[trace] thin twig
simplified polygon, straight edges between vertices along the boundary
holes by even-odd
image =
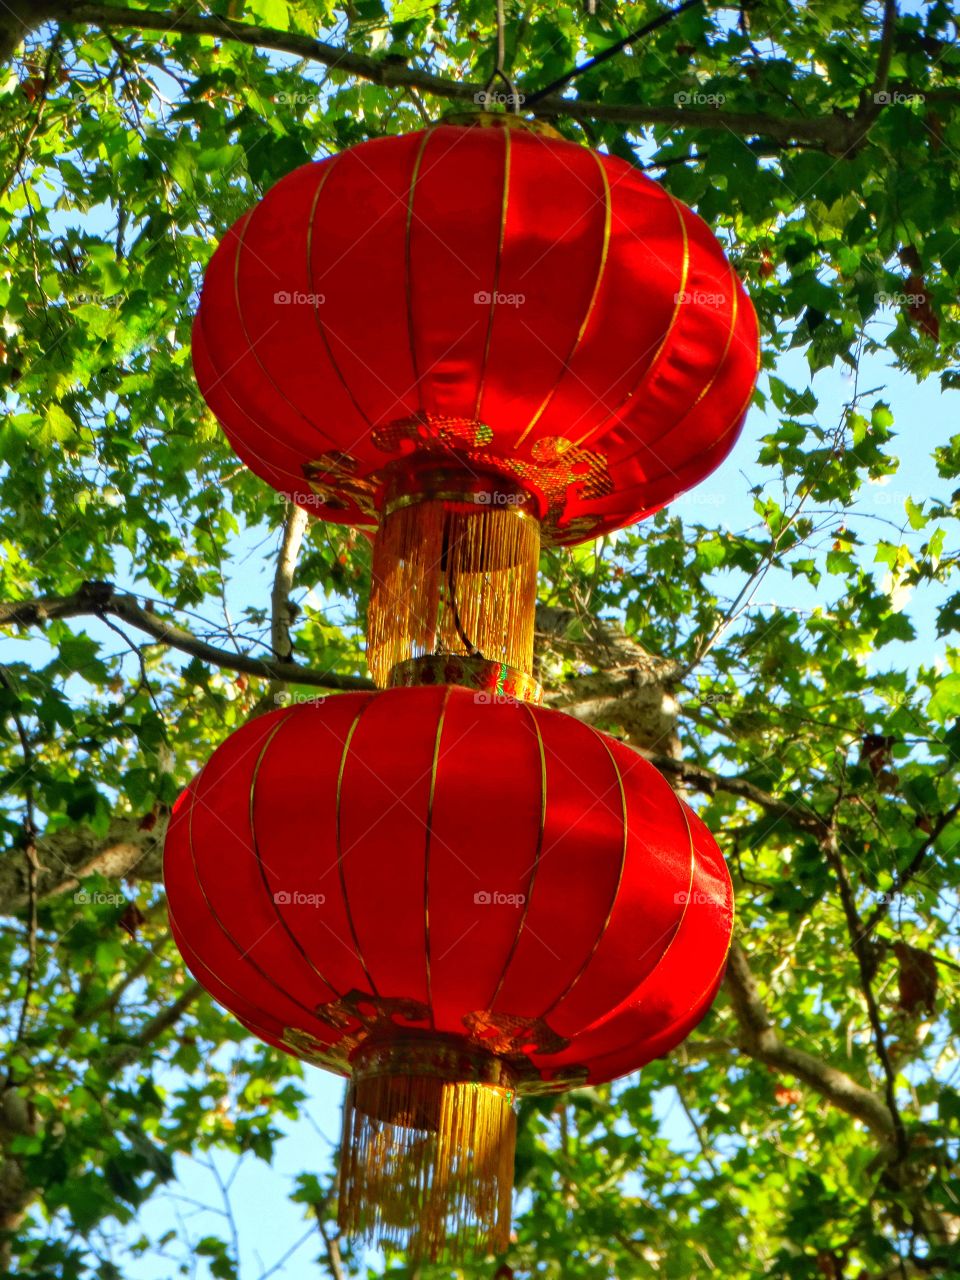
[[[314,1206],[314,1210],[319,1231],[324,1241],[328,1262],[334,1280],[347,1280],[347,1274],[344,1266],[340,1249],[338,1236],[331,1234],[326,1227],[325,1216],[328,1206],[329,1196],[327,1200]]]
[[[164,1032],[173,1026],[196,999],[204,992],[199,983],[192,982],[187,984],[176,1000],[147,1022],[143,1028],[130,1043],[122,1047],[111,1059],[111,1064],[116,1070],[138,1060],[144,1049],[153,1043]]]
[[[941,834],[960,816],[960,802],[957,802],[938,817],[927,837],[919,847],[906,867],[894,877],[894,882],[883,901],[878,904],[862,926],[862,938],[867,939],[882,918],[887,914],[892,899],[901,894],[906,885],[914,879],[928,854]]]
[[[525,97],[525,105],[529,108],[565,87],[576,78],[608,60],[670,22],[685,11],[703,2],[703,0],[684,0],[681,4],[673,9],[659,15],[619,40],[584,63],[573,67],[543,88]]]
[[[719,1178],[719,1172],[710,1153],[701,1123],[695,1116],[687,1102],[678,1080],[674,1080],[674,1088],[681,1106],[696,1137],[703,1158],[714,1176]]]
[[[872,89],[872,95],[882,94],[887,88],[890,68],[893,56],[896,26],[898,15],[896,0],[885,0],[883,24],[879,54]]]
[[[908,1153],[908,1141],[906,1131],[896,1098],[896,1072],[889,1057],[883,1025],[872,984],[874,966],[871,953],[856,906],[853,891],[839,849],[835,833],[831,831],[830,837],[824,842],[823,847],[836,878],[849,933],[860,972],[862,990],[865,998],[876,1050],[884,1074],[886,1103],[892,1119],[897,1149],[900,1160],[905,1159]]]
[[[121,637],[130,650],[137,658],[141,676],[140,687],[144,688],[160,722],[161,733],[164,739],[169,742],[162,708],[152,689],[149,680],[145,656],[141,648],[131,640],[121,628],[102,612],[98,616],[107,627]]]
[[[40,97],[34,119],[22,139],[16,155],[9,171],[0,185],[0,200],[4,197],[20,174],[23,162],[26,158],[33,140],[39,129],[47,102],[47,95],[50,87],[54,60],[62,44],[62,36],[58,35],[48,53]]]
[[[51,619],[90,615],[99,616],[108,613],[149,634],[159,643],[167,645],[215,666],[268,679],[332,689],[351,690],[373,688],[372,682],[364,677],[341,675],[327,671],[318,671],[289,662],[255,658],[217,648],[154,612],[152,608],[142,606],[134,595],[116,590],[112,584],[103,582],[87,582],[72,596],[41,598],[28,601],[0,602],[0,625],[38,626]]]
[[[27,866],[28,912],[27,939],[28,955],[24,978],[24,993],[13,1046],[22,1044],[28,1023],[37,970],[37,946],[38,924],[37,914],[39,873],[41,869],[36,847],[37,831],[35,806],[31,776],[34,768],[34,755],[29,736],[19,712],[15,707],[11,713],[23,756],[24,819],[23,832],[23,848]],[[16,700],[17,696],[15,684],[6,668],[0,666],[0,681]],[[8,1070],[7,1081],[8,1088],[13,1081],[12,1065]]]

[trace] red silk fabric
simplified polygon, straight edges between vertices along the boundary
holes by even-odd
[[[228,231],[209,264],[193,335],[194,364],[200,388],[240,457],[255,473],[323,518],[374,524],[382,468],[420,445],[413,431],[385,443],[383,430],[399,423],[426,425],[428,436],[443,420],[485,425],[490,438],[460,459],[474,469],[512,459],[551,517],[546,531],[554,542],[573,542],[633,523],[706,477],[732,449],[747,409],[758,369],[758,324],[749,298],[707,224],[642,173],[620,159],[522,129],[447,126],[365,143],[290,173]],[[318,458],[333,459],[343,478],[335,505],[311,490],[304,473]],[[368,481],[366,499],[357,500],[356,480]]]
[[[430,1031],[465,1037],[521,1064],[521,1078],[554,1086],[609,1080],[641,1066],[676,1045],[705,1014],[719,986],[732,928],[732,887],[720,853],[708,831],[653,767],[620,743],[561,713],[520,704],[487,702],[451,686],[346,694],[287,708],[249,722],[226,739],[176,804],[166,841],[164,870],[172,930],[189,968],[213,996],[260,1038],[346,1072],[350,1052],[363,1037]]]

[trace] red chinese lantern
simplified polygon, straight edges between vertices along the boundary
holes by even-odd
[[[166,841],[164,866],[172,931],[191,972],[252,1032],[275,1046],[348,1077],[338,1208],[344,1229],[430,1257],[469,1246],[503,1248],[509,1231],[516,1096],[612,1080],[673,1048],[706,1013],[720,981],[732,929],[732,890],[723,860],[709,832],[654,768],[626,746],[561,713],[450,687],[346,694],[287,708],[248,722],[221,745],[176,805]]]
[[[505,116],[481,116],[503,127],[443,125],[405,136],[376,139],[289,174],[227,233],[208,267],[192,348],[199,386],[239,456],[262,478],[321,517],[378,529],[368,627],[368,661],[379,685],[402,661],[434,651],[478,655],[530,673],[539,544],[566,545],[632,524],[704,478],[731,450],[751,398],[758,366],[758,327],[751,303],[721,247],[704,222],[636,168]]]

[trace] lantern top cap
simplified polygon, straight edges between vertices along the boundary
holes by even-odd
[[[474,106],[461,106],[445,114],[429,127],[434,128],[442,126],[498,128],[531,133],[557,141],[570,141],[552,125],[545,121],[534,118],[525,118],[507,111],[493,110],[478,104]]]
[[[470,655],[455,653],[436,653],[422,655],[397,663],[390,671],[387,682],[389,688],[457,685],[471,692],[478,703],[530,703],[539,707],[543,701],[543,687],[533,675],[500,661],[485,658],[481,655]]]

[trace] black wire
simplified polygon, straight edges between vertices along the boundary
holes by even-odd
[[[441,555],[441,570],[447,583],[447,598],[457,634],[463,643],[469,656],[482,656],[481,650],[470,640],[463,627],[456,601],[456,595],[453,584],[452,565],[449,554],[450,550],[449,536],[450,532],[449,523],[445,523]]]

